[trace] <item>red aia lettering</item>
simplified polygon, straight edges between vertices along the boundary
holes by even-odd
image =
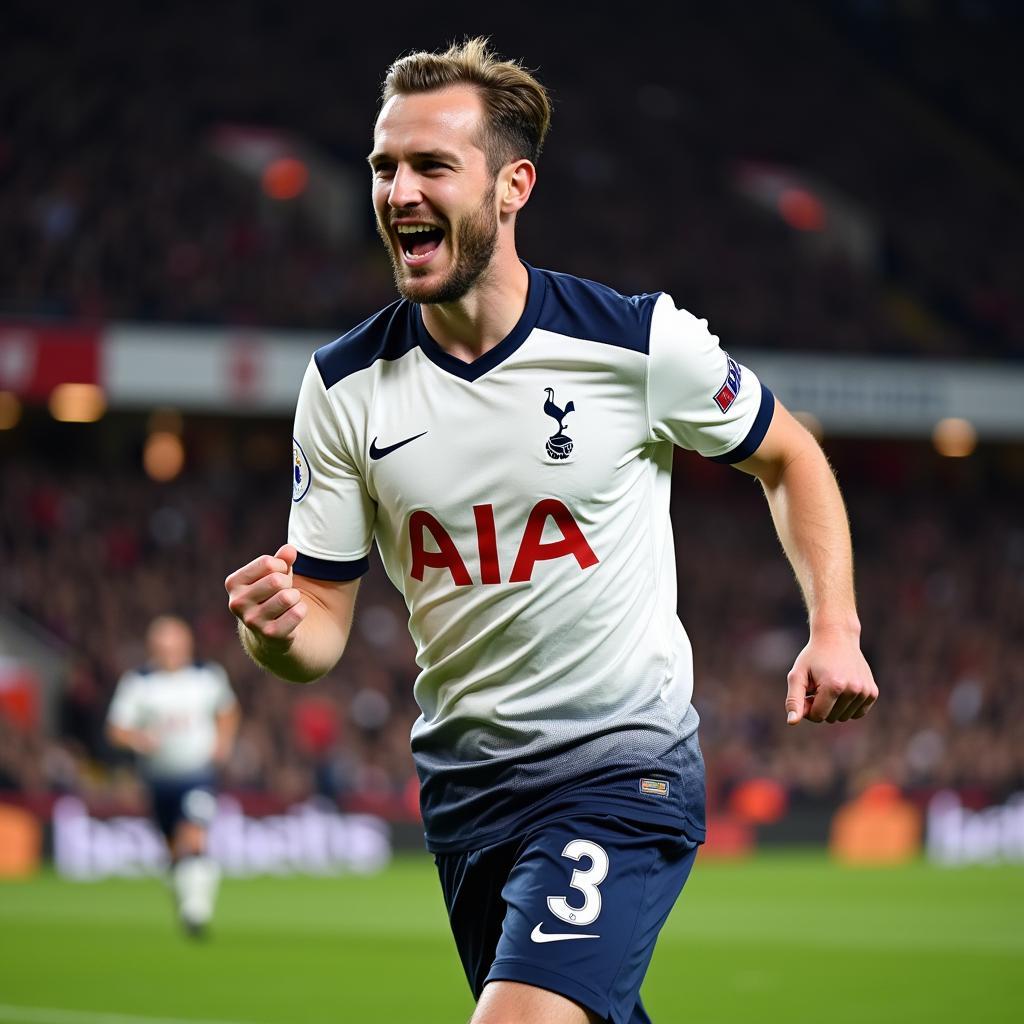
[[[470,585],[472,581],[464,563],[451,537],[435,517],[425,510],[418,510],[410,516],[409,523],[410,542],[412,551],[412,577],[422,582],[424,568],[448,568],[456,585]],[[430,532],[438,551],[427,551],[424,546],[424,531]]]
[[[481,571],[481,583],[486,584],[497,584],[501,582],[493,506],[489,504],[474,506],[474,513],[478,538],[478,549]]]
[[[571,555],[575,557],[581,569],[585,569],[597,563],[598,559],[569,510],[564,504],[556,499],[544,499],[536,505],[530,513],[509,582],[524,582],[530,580],[536,562]],[[542,541],[545,524],[550,516],[562,534],[562,540],[546,543]]]
[[[587,569],[599,561],[569,509],[558,499],[543,499],[530,512],[509,581],[513,583],[530,581],[537,562],[573,555],[581,569]],[[473,582],[452,537],[435,517],[425,510],[418,510],[409,517],[409,535],[412,558],[411,576],[422,582],[425,568],[448,569],[455,584],[461,586],[469,585]],[[482,584],[500,584],[501,576],[493,505],[489,504],[473,506]],[[561,534],[560,539],[544,543],[543,536],[549,518]],[[427,550],[424,543],[428,532],[438,550]]]

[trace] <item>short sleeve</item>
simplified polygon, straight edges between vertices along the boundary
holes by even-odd
[[[707,322],[675,307],[671,298],[665,294],[657,302],[651,321],[647,393],[651,440],[668,441],[718,462],[733,463],[741,461],[754,453],[765,436],[774,412],[775,400],[771,391],[761,383],[753,371],[731,358],[708,329]]]
[[[138,678],[134,672],[130,672],[121,677],[115,689],[114,695],[108,710],[107,719],[108,723],[118,728],[133,729],[140,728],[143,724],[142,706],[139,699]]]
[[[316,578],[340,581],[353,579],[367,572],[376,509],[346,444],[337,416],[315,362],[311,359],[302,384],[296,410],[293,444],[292,473],[292,502],[288,533],[289,542],[300,552],[293,568],[296,573]]]

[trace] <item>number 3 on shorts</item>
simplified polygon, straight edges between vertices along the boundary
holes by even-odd
[[[561,920],[577,926],[586,926],[594,922],[601,912],[602,898],[598,887],[607,876],[609,865],[608,855],[602,847],[591,841],[578,839],[568,842],[560,856],[576,861],[586,857],[592,862],[587,870],[574,869],[569,886],[583,894],[583,904],[579,907],[572,907],[563,896],[547,897],[547,904],[550,911]]]

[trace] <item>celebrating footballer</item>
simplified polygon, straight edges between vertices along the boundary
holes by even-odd
[[[790,672],[780,711],[791,722],[835,723],[865,716],[879,693],[860,649],[849,530],[838,486],[819,446],[749,368],[731,359],[705,323],[659,292],[627,297],[602,284],[529,266],[516,252],[515,222],[530,198],[551,113],[547,92],[531,74],[474,39],[440,53],[415,53],[398,59],[387,72],[369,160],[378,230],[391,258],[400,299],[312,355],[298,398],[293,446],[293,496],[287,543],[230,574],[225,583],[245,648],[256,661],[285,680],[309,682],[331,670],[346,649],[358,586],[373,542],[407,605],[420,668],[414,691],[421,713],[411,732],[427,846],[435,855],[453,933],[477,1005],[471,1024],[639,1024],[650,1020],[638,994],[660,930],[684,885],[705,834],[704,782],[689,640],[676,615],[677,583],[668,498],[675,445],[756,476],[808,606],[809,639]]]

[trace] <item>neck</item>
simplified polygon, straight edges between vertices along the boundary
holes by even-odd
[[[497,251],[489,267],[470,291],[457,302],[445,304],[425,304],[421,308],[424,325],[431,336],[449,355],[467,362],[475,360],[500,343],[513,329],[525,309],[529,285],[528,270],[519,260],[513,247],[505,251]]]

